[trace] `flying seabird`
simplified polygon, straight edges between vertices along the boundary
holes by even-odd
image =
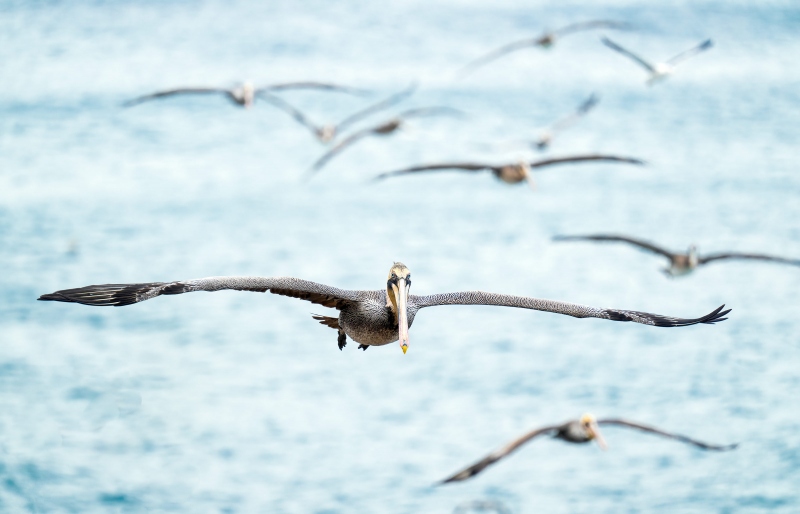
[[[651,85],[665,78],[673,73],[676,65],[683,61],[712,47],[713,43],[711,39],[705,41],[696,46],[682,52],[664,62],[652,64],[641,57],[626,49],[620,46],[606,37],[602,37],[602,42],[610,48],[628,57],[639,64],[647,70],[650,75],[647,81],[647,85]]]
[[[791,259],[761,254],[730,252],[725,252],[710,254],[706,256],[699,256],[695,245],[690,245],[686,253],[674,253],[647,241],[625,236],[598,234],[594,235],[566,236],[557,236],[552,239],[556,241],[589,241],[612,242],[624,242],[666,257],[670,262],[670,266],[661,270],[670,277],[685,275],[691,272],[699,266],[712,262],[723,260],[740,259],[768,261],[800,266],[800,259]]]
[[[701,317],[692,319],[677,318],[644,312],[590,307],[558,301],[474,291],[417,296],[409,294],[411,282],[409,269],[401,263],[397,262],[390,268],[385,290],[345,290],[310,281],[289,277],[261,277],[245,276],[215,277],[169,282],[94,285],[73,289],[62,290],[40,296],[39,300],[77,303],[94,306],[125,306],[151,299],[161,295],[175,295],[189,292],[231,290],[265,292],[297,298],[339,310],[339,318],[320,315],[312,315],[320,323],[338,331],[338,345],[340,350],[345,347],[347,336],[360,344],[359,348],[365,350],[370,346],[380,346],[399,341],[403,353],[407,352],[409,339],[408,331],[418,311],[422,308],[443,305],[488,305],[523,308],[556,313],[579,318],[591,317],[617,321],[627,321],[661,327],[679,327],[700,324],[712,324],[725,320],[724,316],[731,310],[723,310],[724,305]]]
[[[610,425],[630,428],[672,439],[689,444],[704,450],[719,451],[725,451],[735,449],[739,444],[723,445],[712,445],[681,435],[664,431],[647,425],[622,419],[605,419],[597,420],[590,414],[586,414],[578,420],[572,420],[559,425],[553,425],[535,429],[514,440],[472,465],[443,480],[440,484],[462,481],[475,476],[489,466],[506,457],[530,440],[542,435],[546,435],[572,443],[587,443],[593,440],[604,450],[608,448],[599,429],[599,425]]]
[[[219,94],[223,95],[235,104],[249,108],[260,94],[272,91],[280,91],[292,89],[314,89],[341,92],[352,94],[364,94],[363,90],[333,84],[309,81],[280,83],[256,88],[251,81],[246,81],[241,84],[232,88],[204,87],[191,87],[179,88],[161,91],[138,97],[124,103],[123,106],[128,107],[150,100],[185,94]]]
[[[374,178],[378,180],[394,176],[421,172],[455,170],[472,172],[489,171],[502,181],[509,184],[514,184],[526,181],[533,185],[531,169],[555,165],[582,162],[619,162],[637,165],[645,165],[644,161],[634,158],[609,155],[601,155],[591,154],[548,159],[531,162],[523,162],[500,165],[494,165],[482,163],[443,163],[417,166],[383,173]]]
[[[539,151],[547,149],[551,143],[554,136],[558,133],[570,127],[576,123],[591,110],[596,106],[599,101],[599,97],[594,93],[582,103],[576,111],[561,119],[552,124],[549,128],[542,132],[539,138],[534,144]]]
[[[512,42],[502,46],[470,62],[461,68],[458,73],[462,77],[491,62],[505,55],[521,49],[537,46],[546,49],[550,48],[555,42],[558,39],[569,34],[587,30],[600,29],[631,29],[632,27],[629,23],[607,20],[594,20],[572,24],[553,31],[544,33],[537,37],[524,39]]]

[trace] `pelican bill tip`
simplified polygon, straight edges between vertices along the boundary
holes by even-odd
[[[402,350],[404,355],[405,355],[408,349],[408,345],[406,344],[401,345],[401,347]]]

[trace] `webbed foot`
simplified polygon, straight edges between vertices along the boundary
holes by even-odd
[[[360,344],[358,348],[364,351],[369,347],[368,345]]]
[[[341,352],[346,345],[346,335],[344,331],[340,330],[339,329],[338,340],[338,346]]]

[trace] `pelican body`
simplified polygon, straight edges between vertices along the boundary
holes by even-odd
[[[340,310],[339,317],[312,315],[322,324],[339,331],[338,344],[340,350],[344,348],[347,336],[360,344],[359,348],[365,350],[370,346],[382,346],[397,341],[404,354],[408,350],[409,338],[408,331],[418,311],[422,308],[441,305],[489,305],[522,308],[557,313],[579,318],[593,317],[615,321],[626,321],[662,327],[674,327],[721,322],[730,309],[722,311],[724,305],[704,316],[693,319],[678,318],[637,311],[597,308],[557,301],[476,291],[471,291],[417,296],[409,294],[411,282],[410,272],[404,264],[396,262],[390,270],[384,291],[345,290],[293,277],[211,277],[184,281],[96,285],[58,291],[40,296],[38,300],[77,303],[93,306],[125,306],[144,301],[163,295],[175,295],[189,292],[231,290],[265,292],[297,298]]]

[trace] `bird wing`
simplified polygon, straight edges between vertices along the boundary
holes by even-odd
[[[553,133],[561,131],[573,125],[581,118],[594,108],[599,101],[599,97],[593,92],[592,95],[581,104],[576,111],[553,123],[550,130]]]
[[[598,308],[564,302],[520,296],[491,293],[479,291],[468,291],[421,296],[409,295],[409,305],[414,305],[418,308],[445,305],[489,305],[522,308],[567,315],[578,318],[598,318],[616,321],[632,322],[661,327],[675,327],[699,324],[711,324],[728,319],[723,317],[731,310],[723,310],[724,304],[707,315],[692,319],[679,318],[644,312],[616,309]]]
[[[683,61],[693,56],[711,48],[713,45],[713,41],[710,39],[703,42],[696,46],[682,52],[678,54],[666,61],[669,64],[674,66]]]
[[[459,76],[463,77],[479,68],[504,56],[505,55],[521,49],[539,45],[541,37],[535,37],[515,41],[502,46],[483,55],[468,63],[459,69],[457,73]]]
[[[477,163],[440,163],[442,164],[423,165],[382,173],[376,176],[374,180],[379,180],[394,176],[412,173],[431,171],[457,170],[466,171],[473,171],[492,170],[497,168],[496,166]]]
[[[361,110],[354,113],[347,117],[337,124],[337,130],[340,131],[345,127],[354,123],[374,113],[388,108],[400,102],[414,93],[417,87],[417,83],[412,83],[404,90],[394,94]]]
[[[726,252],[724,253],[717,253],[698,258],[698,263],[703,264],[717,260],[728,259],[740,259],[755,260],[770,261],[793,265],[800,265],[800,260],[796,259],[791,259],[780,257],[761,254],[754,254],[730,252]]]
[[[615,235],[607,235],[599,234],[597,235],[567,236],[555,236],[552,240],[559,241],[580,241],[584,240],[589,241],[602,241],[625,242],[641,248],[664,256],[672,260],[673,254],[665,249],[646,241],[625,236]]]
[[[725,451],[735,449],[739,443],[727,445],[714,445],[703,442],[678,434],[668,432],[646,425],[622,419],[603,419],[597,421],[597,425],[612,425],[623,426],[658,435],[693,445],[706,450],[721,451]]]
[[[568,25],[552,32],[553,35],[562,36],[571,33],[588,30],[603,28],[625,30],[633,29],[635,27],[629,23],[611,20],[592,20],[590,21],[580,22]]]
[[[315,136],[318,137],[321,129],[315,124],[301,111],[281,98],[264,91],[259,91],[257,94],[258,98],[266,101],[272,105],[288,113],[296,121],[310,129]]]
[[[310,169],[310,173],[313,173],[319,170],[326,165],[329,160],[345,149],[359,140],[371,134],[383,124],[377,126],[363,129],[353,133],[341,140],[315,162]]]
[[[453,108],[445,106],[433,106],[429,107],[416,108],[403,111],[397,115],[397,118],[404,119],[413,117],[436,116],[442,115],[461,116],[465,114],[463,111]]]
[[[489,466],[506,457],[522,445],[534,438],[540,435],[547,434],[557,430],[561,427],[557,425],[539,428],[531,431],[515,439],[504,446],[493,452],[474,464],[462,470],[439,482],[439,484],[442,484],[466,480],[476,475]]]
[[[367,90],[329,83],[310,81],[300,81],[298,82],[290,82],[273,84],[257,88],[255,92],[270,91],[278,91],[296,89],[313,89],[337,92],[361,96],[369,94]]]
[[[160,91],[150,94],[141,96],[128,101],[122,105],[126,107],[133,106],[146,101],[175,95],[186,94],[223,94],[230,95],[230,93],[227,89],[219,88],[179,88],[175,89]]]
[[[359,301],[365,292],[360,291],[344,290],[318,283],[290,277],[225,276],[170,282],[161,282],[130,284],[114,284],[92,285],[79,288],[62,290],[40,296],[37,300],[68,302],[97,306],[124,306],[144,301],[162,295],[172,295],[198,291],[209,291],[232,290],[262,292],[270,291],[272,293],[301,299],[325,306],[340,309],[349,302]]]
[[[581,162],[603,161],[608,162],[619,162],[637,165],[644,165],[645,161],[635,158],[609,155],[591,154],[589,155],[583,155],[553,158],[531,162],[529,165],[531,168],[535,168],[561,164]]]
[[[602,37],[601,39],[603,43],[610,48],[630,58],[645,68],[651,73],[655,72],[654,66],[639,56],[624,48],[615,43],[606,37]]]

